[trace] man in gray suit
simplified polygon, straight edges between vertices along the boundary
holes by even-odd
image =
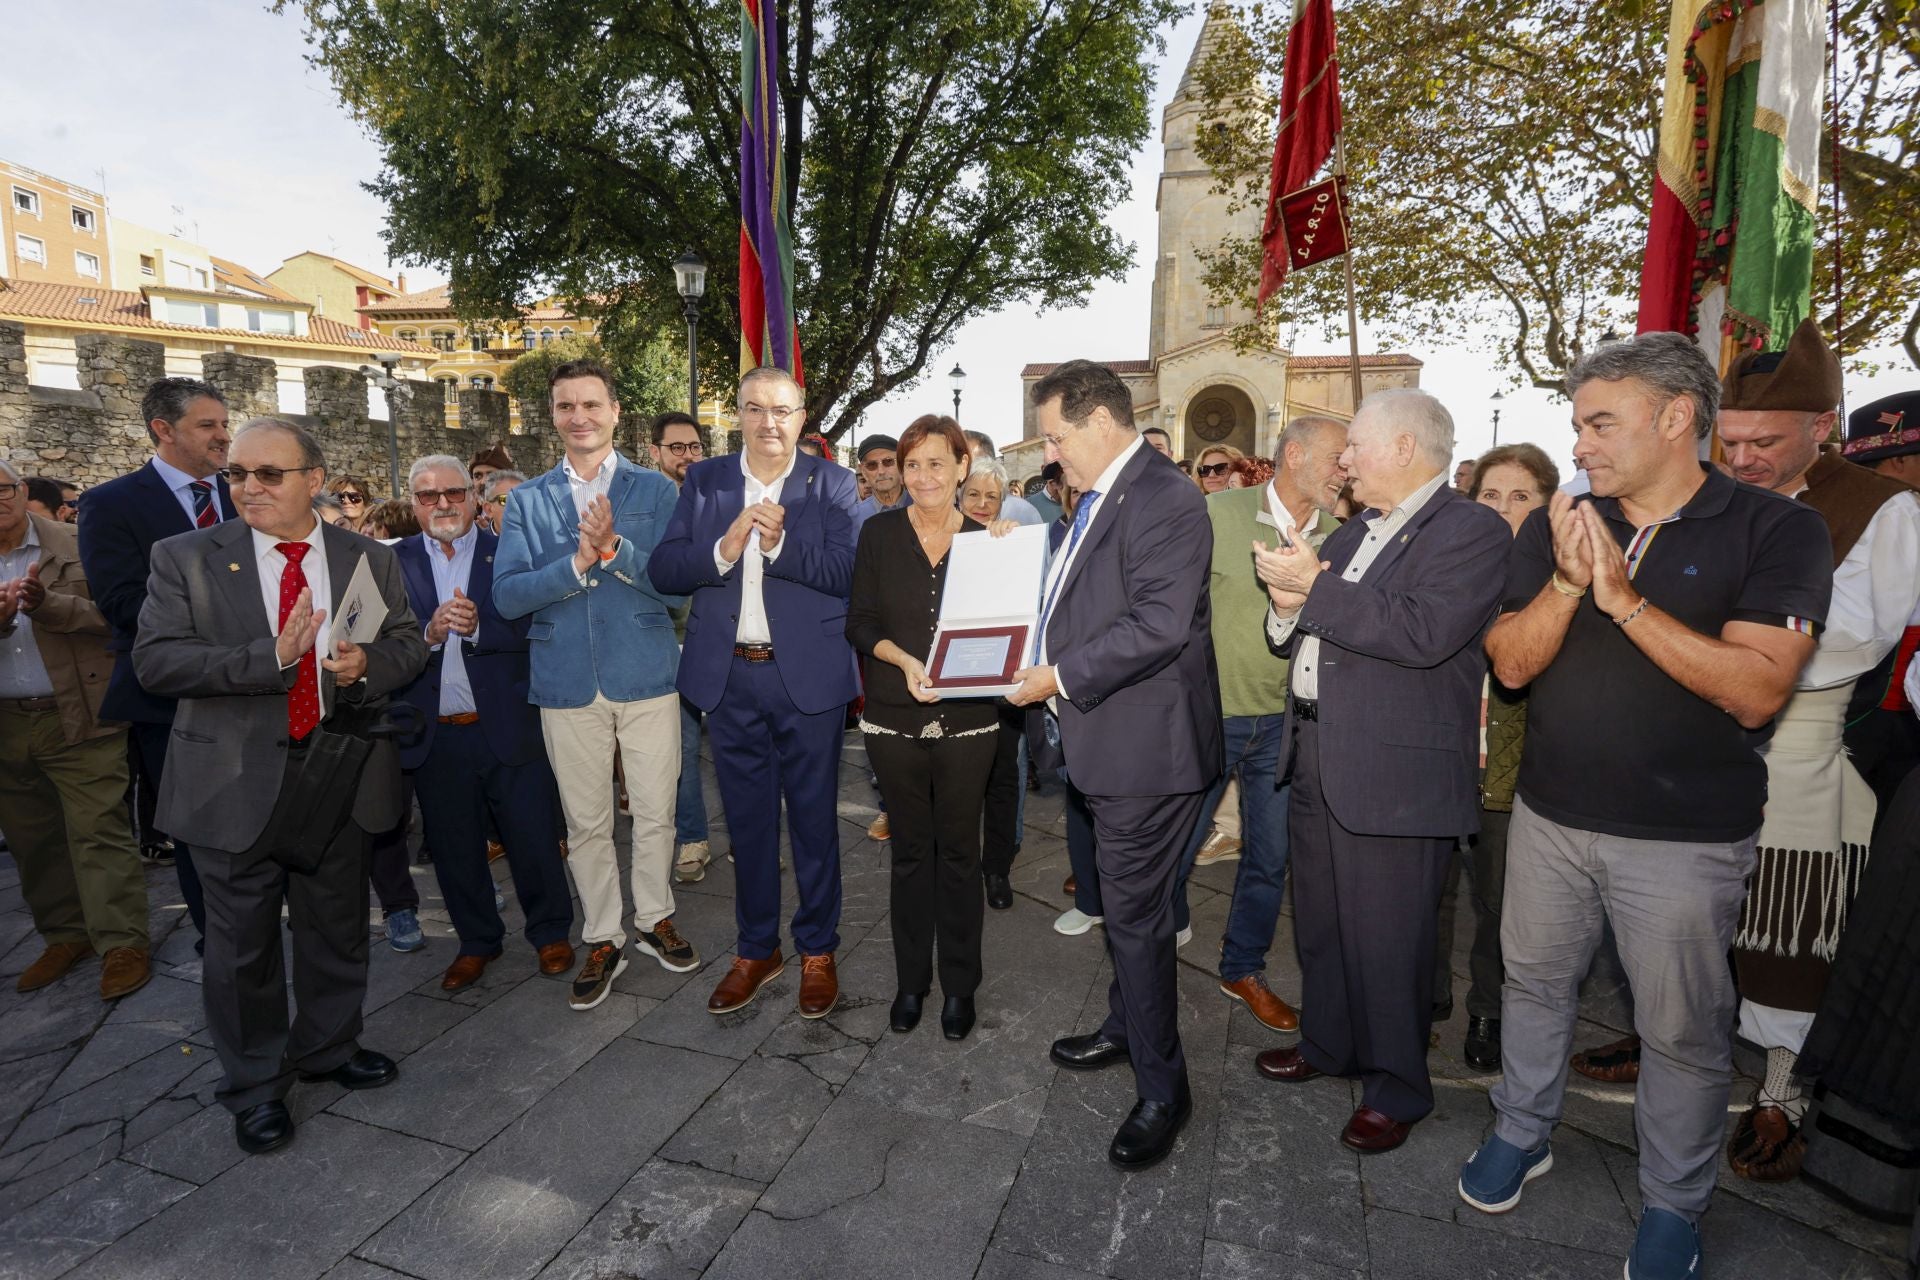
[[[393,744],[375,740],[355,791],[351,814],[311,872],[282,865],[301,821],[294,802],[321,728],[363,736],[392,693],[420,674],[429,656],[393,553],[378,542],[317,522],[311,504],[325,482],[325,460],[316,442],[300,426],[256,418],[234,435],[225,474],[242,518],[167,539],[156,546],[132,661],[144,689],[179,701],[158,798],[158,823],[193,845],[208,907],[203,982],[210,1030],[227,1076],[218,1095],[235,1117],[236,1140],[246,1152],[270,1151],[292,1139],[285,1099],[295,1073],[355,1088],[379,1087],[396,1078],[394,1063],[357,1045],[367,978],[369,832],[388,831],[401,817],[400,773]],[[387,609],[377,639],[360,646],[331,635],[329,623],[363,558]],[[278,919],[284,902],[291,926],[296,1017],[289,1026]]]

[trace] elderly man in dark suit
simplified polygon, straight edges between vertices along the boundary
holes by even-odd
[[[93,595],[112,630],[114,667],[101,710],[104,717],[129,722],[130,762],[142,792],[143,826],[163,775],[175,703],[142,687],[131,662],[140,611],[146,598],[151,548],[164,539],[231,519],[237,515],[221,469],[227,464],[229,413],[220,390],[198,379],[171,377],[153,383],[143,397],[142,415],[155,452],[141,468],[91,489],[78,525],[80,557]],[[205,938],[203,895],[188,840],[170,831],[179,888],[196,930]],[[141,833],[148,849],[163,845],[157,830]]]
[[[1485,662],[1479,644],[1494,616],[1511,536],[1499,515],[1447,486],[1454,437],[1452,418],[1435,397],[1413,389],[1370,395],[1352,422],[1342,462],[1363,512],[1329,537],[1317,554],[1303,539],[1272,549],[1254,543],[1255,568],[1270,592],[1269,639],[1291,655],[1289,729],[1294,774],[1289,824],[1303,1001],[1300,1044],[1259,1054],[1258,1069],[1270,1079],[1297,1083],[1324,1074],[1360,1077],[1364,1092],[1340,1139],[1363,1154],[1391,1150],[1433,1109],[1426,1057],[1432,1012],[1432,967],[1439,897],[1458,837],[1478,830],[1478,721]]]
[[[1223,762],[1220,696],[1210,636],[1209,572],[1213,538],[1204,498],[1173,463],[1141,440],[1126,385],[1107,367],[1075,359],[1037,382],[1032,395],[1049,462],[1060,461],[1068,484],[1081,492],[1069,532],[1045,578],[1034,665],[1018,673],[1022,687],[1009,699],[1017,705],[1047,704],[1057,713],[1064,766],[1091,811],[1106,932],[1114,969],[1107,1020],[1098,1032],[1056,1040],[1050,1054],[1061,1066],[1083,1070],[1131,1060],[1139,1101],[1110,1144],[1109,1157],[1119,1168],[1141,1168],[1166,1156],[1193,1107],[1177,1024],[1176,947],[1172,894],[1184,846]]]
[[[292,1124],[284,1101],[296,1069],[302,1078],[370,1089],[396,1078],[395,1064],[358,1044],[367,977],[369,833],[389,830],[400,820],[400,774],[392,743],[374,740],[340,827],[312,868],[291,853],[308,839],[321,729],[363,737],[391,694],[417,677],[428,655],[392,551],[376,541],[318,523],[311,505],[325,482],[325,457],[306,430],[281,420],[255,419],[234,435],[227,472],[242,519],[169,539],[157,546],[133,656],[140,683],[154,694],[179,700],[159,803],[159,822],[193,843],[209,910],[203,983],[210,1031],[227,1077],[217,1094],[235,1117],[236,1140],[246,1152],[269,1151],[292,1140]],[[387,611],[375,639],[361,646],[333,634],[331,623],[363,558]],[[280,936],[282,904],[292,926],[295,1017],[289,1025]]]

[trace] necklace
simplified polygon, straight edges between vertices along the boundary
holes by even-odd
[[[917,535],[924,543],[949,531],[947,527],[948,517],[943,515],[939,519],[939,523],[935,528],[928,530],[922,529],[917,507],[908,508],[909,521]]]

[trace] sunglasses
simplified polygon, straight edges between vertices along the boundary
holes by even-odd
[[[509,493],[501,493],[485,500],[485,504],[503,507],[508,503]]]
[[[1224,475],[1232,469],[1231,461],[1212,464],[1199,465],[1196,469],[1200,476],[1219,476]]]
[[[893,458],[866,460],[861,464],[868,472],[874,472],[885,469],[894,469],[897,465],[897,460]]]
[[[451,505],[456,505],[465,500],[471,491],[469,487],[456,487],[439,490],[416,491],[413,495],[414,501],[421,505],[431,507],[438,506],[444,501]]]
[[[264,466],[250,470],[237,466],[228,466],[221,472],[231,488],[237,488],[245,484],[249,476],[257,478],[263,486],[274,488],[280,486],[288,474],[321,469],[313,466],[287,468]]]
[[[362,494],[344,491],[334,496],[343,504],[351,503],[356,505],[363,504],[366,500]]]

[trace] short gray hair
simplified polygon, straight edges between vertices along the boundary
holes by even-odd
[[[17,483],[24,483],[25,477],[12,462],[4,458],[0,458],[0,467]]]
[[[1280,456],[1278,460],[1283,462],[1286,446],[1297,443],[1304,451],[1310,447],[1314,437],[1331,427],[1345,432],[1347,424],[1339,419],[1330,416],[1309,414],[1294,418],[1286,424],[1281,433],[1276,450]]]
[[[330,512],[343,512],[343,507],[336,495],[323,491],[314,497],[311,504],[314,511],[318,514]]]
[[[1428,392],[1413,388],[1402,388],[1374,392],[1364,398],[1355,416],[1356,423],[1361,415],[1379,415],[1386,422],[1413,435],[1419,449],[1429,460],[1444,468],[1451,462],[1455,446],[1455,427],[1450,413],[1438,399]]]
[[[520,471],[509,469],[497,469],[488,475],[483,483],[481,496],[483,499],[492,497],[498,489],[506,484],[525,484],[529,478]]]
[[[326,461],[324,452],[315,437],[302,426],[279,418],[263,416],[252,418],[245,423],[232,435],[231,444],[237,447],[242,437],[249,432],[262,429],[274,430],[293,436],[300,450],[302,466],[326,471]]]
[[[431,469],[443,469],[457,472],[465,483],[471,484],[471,476],[466,463],[451,455],[439,454],[420,457],[411,464],[408,474],[407,483],[409,491],[420,474]]]
[[[968,479],[981,475],[992,476],[1000,482],[1003,496],[1012,492],[1007,471],[1003,463],[997,458],[975,459],[971,461]]]
[[[1657,398],[1668,401],[1685,396],[1693,402],[1695,435],[1703,440],[1713,432],[1720,405],[1721,383],[1713,364],[1693,339],[1675,332],[1655,332],[1603,344],[1581,358],[1566,375],[1567,393],[1570,398],[1587,382],[1637,381]]]

